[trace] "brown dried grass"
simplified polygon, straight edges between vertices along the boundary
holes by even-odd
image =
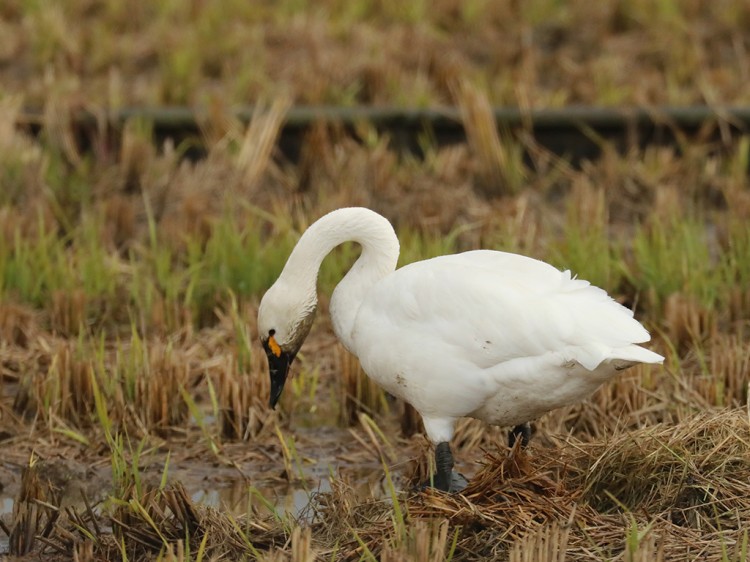
[[[59,501],[56,492],[48,481],[43,479],[36,467],[36,460],[32,455],[27,466],[23,470],[21,480],[21,486],[13,508],[10,525],[2,524],[2,529],[9,538],[9,554],[13,556],[25,556],[34,550],[40,540],[45,541],[52,535],[59,513],[58,509]]]
[[[695,556],[721,560],[723,550],[741,554],[743,537],[750,523],[750,417],[745,410],[716,411],[698,415],[675,425],[662,424],[623,432],[606,442],[582,442],[571,439],[564,445],[550,449],[535,447],[528,453],[487,452],[480,470],[461,494],[427,493],[401,496],[400,501],[411,522],[449,520],[451,534],[458,529],[456,559],[521,560],[598,560],[626,555],[627,559],[693,560]],[[345,528],[357,530],[358,539],[338,544],[343,558],[349,559],[361,553],[361,542],[375,554],[388,551],[399,532],[391,520],[392,506],[383,500],[354,501],[345,485],[338,485],[330,496],[320,497],[320,525],[328,530],[322,539],[340,537]],[[432,551],[423,548],[422,556]]]
[[[599,559],[617,554],[627,543],[624,539],[631,520],[642,529],[650,527],[653,544],[640,545],[641,556],[662,556],[670,560],[688,560],[698,552],[709,558],[720,556],[722,540],[730,551],[739,545],[750,520],[750,417],[745,409],[706,412],[676,425],[662,424],[620,433],[610,440],[601,442],[578,442],[571,440],[559,450],[534,449],[527,455],[488,454],[483,467],[461,496],[426,495],[419,508],[409,510],[412,516],[449,516],[453,523],[471,527],[492,528],[500,541],[519,551],[524,542],[551,549],[544,537],[555,531],[560,540],[567,536],[567,555],[575,559]]]
[[[54,418],[60,418],[81,427],[89,425],[94,401],[91,380],[93,369],[92,363],[81,358],[75,342],[40,339],[35,343],[30,359],[27,355],[23,379],[14,400],[14,410],[22,415],[35,416],[48,425]]]
[[[708,411],[675,424],[660,424],[619,432],[604,441],[581,441],[571,437],[551,447],[533,445],[527,453],[498,446],[488,450],[468,488],[459,494],[400,492],[389,500],[380,495],[362,496],[348,480],[333,478],[331,492],[315,494],[305,522],[283,525],[271,515],[254,510],[238,519],[225,512],[194,504],[181,484],[147,489],[139,495],[129,487],[111,514],[95,515],[88,505],[59,512],[55,507],[45,507],[51,488],[41,480],[33,498],[26,490],[17,499],[18,513],[35,515],[32,519],[15,516],[9,527],[27,538],[40,534],[39,544],[46,552],[72,556],[74,552],[118,560],[122,543],[131,560],[152,560],[161,552],[171,552],[177,561],[188,550],[194,553],[202,543],[205,554],[218,559],[236,559],[257,552],[266,560],[358,559],[369,551],[376,559],[442,561],[455,544],[453,560],[602,560],[622,557],[629,560],[740,560],[750,519],[750,415],[746,409]],[[394,500],[406,519],[403,528],[394,515]],[[102,529],[112,526],[115,536]]]
[[[43,12],[14,1],[2,14],[1,77],[9,92],[24,93],[34,105],[41,106],[52,92],[62,92],[83,102],[109,107],[162,104],[206,104],[218,99],[233,104],[288,95],[299,104],[444,104],[450,101],[450,84],[464,76],[486,85],[494,104],[552,106],[576,104],[641,105],[713,103],[717,105],[744,102],[749,60],[742,30],[749,17],[744,3],[712,4],[679,1],[656,10],[649,2],[601,2],[593,9],[584,2],[559,7],[545,2],[529,5],[503,0],[471,4],[448,0],[429,4],[370,4],[355,8],[339,0],[328,0],[315,7],[299,5],[249,10],[244,6],[218,8],[210,4],[175,8],[163,13],[148,5],[133,12],[118,8],[93,9],[83,0]]]
[[[271,415],[271,411],[267,403],[270,388],[269,379],[263,371],[262,357],[252,363],[257,366],[246,373],[238,370],[233,360],[229,358],[216,369],[215,386],[218,390],[218,401],[221,418],[221,435],[226,438],[247,440],[255,438],[263,428]]]
[[[188,406],[182,398],[182,392],[190,388],[193,384],[191,359],[188,350],[184,351],[174,347],[171,343],[156,342],[149,345],[144,354],[143,368],[137,372],[134,385],[133,408],[141,417],[146,427],[160,429],[183,425],[188,415]]]
[[[513,195],[519,191],[526,178],[526,174],[518,157],[520,153],[518,147],[514,147],[506,134],[502,139],[496,124],[491,105],[486,95],[467,81],[462,81],[456,87],[456,94],[468,143],[476,158],[476,166],[475,179],[477,188],[490,198],[505,195]]]
[[[112,419],[120,425],[130,418],[139,426],[158,430],[180,425],[185,421],[188,410],[180,392],[192,385],[192,367],[189,358],[175,356],[181,354],[168,344],[156,342],[145,348],[127,348],[118,353],[114,348],[105,351],[103,364],[97,363],[97,358],[88,356],[92,351],[74,340],[41,340],[36,341],[31,353],[33,357],[25,372],[26,376],[15,399],[14,408],[19,414],[33,415],[46,424],[52,424],[56,418],[79,428],[90,428],[95,421],[94,383],[105,389]],[[137,371],[134,379],[128,381],[125,372],[134,367]],[[127,354],[144,354],[137,358],[126,358]]]

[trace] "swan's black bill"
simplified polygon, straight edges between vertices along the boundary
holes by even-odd
[[[283,351],[277,356],[272,353],[267,353],[271,386],[270,393],[270,407],[274,409],[282,393],[289,371],[291,364],[294,359],[294,355]]]

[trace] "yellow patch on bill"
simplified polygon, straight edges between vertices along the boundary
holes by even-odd
[[[276,357],[280,357],[281,353],[281,349],[280,347],[273,336],[271,336],[268,341],[268,346],[271,351]]]

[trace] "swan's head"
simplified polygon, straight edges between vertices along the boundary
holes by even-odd
[[[266,293],[261,301],[258,313],[258,328],[260,340],[268,358],[271,385],[270,398],[270,406],[274,408],[280,397],[292,363],[309,332],[313,322],[317,305],[316,295],[301,294],[299,290],[286,284],[277,282]]]

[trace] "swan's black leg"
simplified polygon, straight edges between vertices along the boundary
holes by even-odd
[[[446,492],[450,491],[451,475],[453,470],[454,462],[451,449],[448,442],[441,442],[436,446],[435,453],[435,458],[436,472],[433,477],[433,484],[435,488]]]
[[[460,474],[453,470],[454,464],[454,459],[448,442],[441,442],[436,447],[435,454],[436,474],[434,478],[434,483],[435,487],[441,490],[449,492],[457,492],[462,490],[468,485],[468,481]]]
[[[512,449],[519,438],[521,439],[521,447],[522,449],[528,446],[532,435],[532,430],[530,422],[528,422],[515,426],[509,433],[509,447]]]
[[[456,492],[460,491],[467,486],[468,482],[463,476],[453,470],[454,464],[454,459],[448,442],[441,442],[436,446],[435,453],[435,459],[436,471],[430,482],[425,483],[425,487],[432,486],[439,490],[447,492]]]

